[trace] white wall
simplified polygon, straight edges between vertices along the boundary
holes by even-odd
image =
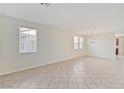
[[[114,33],[109,33],[107,34],[99,34],[92,36],[94,37],[88,36],[87,35],[87,43],[86,50],[87,52],[86,51],[87,55],[99,57],[108,58],[112,58],[112,60],[115,56],[115,40]],[[89,43],[88,41],[91,40],[95,40],[95,43]]]
[[[4,74],[8,73],[13,72],[24,69],[41,65],[49,63],[56,62],[66,59],[82,56],[84,55],[84,50],[73,50],[73,36],[78,34],[76,34],[63,29],[47,25],[41,25],[25,21],[12,18],[3,16],[0,16],[0,34],[2,37],[0,38],[1,42],[0,68],[0,74]],[[38,52],[33,54],[19,54],[18,38],[19,30],[19,26],[23,26],[35,28],[38,30]]]

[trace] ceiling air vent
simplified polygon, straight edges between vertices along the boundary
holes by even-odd
[[[52,4],[49,3],[39,3],[44,7],[48,7]]]

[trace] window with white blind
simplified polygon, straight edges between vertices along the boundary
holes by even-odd
[[[79,48],[82,49],[83,47],[83,37],[79,37]]]
[[[74,49],[82,49],[83,47],[83,37],[75,36],[74,37]]]
[[[74,36],[74,49],[78,49],[79,47],[79,40],[78,36]]]
[[[20,27],[19,30],[19,53],[28,53],[37,52],[37,30],[35,29],[30,28]]]

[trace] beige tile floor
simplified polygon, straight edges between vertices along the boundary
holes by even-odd
[[[40,67],[35,68],[14,73],[2,76],[0,76],[0,88],[28,89],[104,89],[109,88],[107,89],[116,88],[124,88],[124,60],[115,60],[105,59],[93,57],[80,57],[82,58],[78,58],[71,60],[61,62]]]

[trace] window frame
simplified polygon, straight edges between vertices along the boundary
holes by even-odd
[[[79,49],[83,49],[84,42],[84,38],[83,37],[79,37]],[[82,42],[81,40],[82,38]]]
[[[76,50],[83,49],[83,48],[84,44],[83,46],[84,41],[84,37],[83,36],[79,36],[75,35],[74,37],[73,35],[73,49]],[[76,36],[78,39],[78,41],[76,43],[75,40]],[[77,45],[76,49],[75,46],[75,45]],[[82,42],[81,40],[82,38]]]
[[[19,47],[18,51],[19,49],[19,54],[26,54],[37,53],[38,49],[38,34],[37,34],[38,32],[39,31],[35,28],[23,26],[19,26],[18,29],[19,27],[18,33],[19,31]],[[24,28],[35,30],[36,32],[35,31],[36,36],[35,34],[36,41],[34,42],[36,42],[35,47],[36,45],[34,52],[33,50],[31,51],[22,51],[21,48],[21,39],[22,41],[21,36],[21,32],[23,32],[19,29]],[[32,47],[32,49],[33,49],[33,48]]]
[[[79,37],[78,36],[74,36],[73,39],[73,49],[75,50],[79,49]],[[77,38],[77,42],[75,42],[75,38]],[[77,45],[77,47],[74,46]]]

